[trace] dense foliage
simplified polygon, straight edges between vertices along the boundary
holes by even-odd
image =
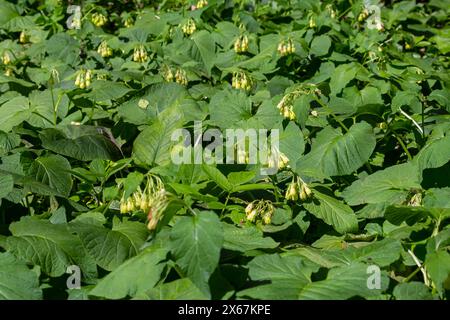
[[[386,2],[294,0],[288,1],[157,1],[135,0],[114,1],[0,0],[0,299],[356,299],[447,299],[450,286],[450,105],[449,76],[450,30],[448,20],[448,0]],[[171,155],[182,147],[170,138],[175,129],[183,128],[192,133],[200,121],[202,131],[214,128],[225,134],[227,129],[279,129],[280,137],[276,174],[261,175],[262,164],[248,164],[248,149],[239,155],[240,164],[174,164]],[[81,272],[81,289],[66,286],[76,282],[77,266]]]

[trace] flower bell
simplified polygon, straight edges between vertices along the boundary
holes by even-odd
[[[107,17],[104,15],[100,13],[94,13],[92,16],[91,20],[93,24],[97,26],[97,27],[101,27],[105,25],[107,21]]]

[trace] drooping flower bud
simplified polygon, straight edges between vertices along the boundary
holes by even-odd
[[[97,26],[97,27],[101,27],[106,24],[107,20],[107,17],[104,15],[100,13],[94,13],[92,16],[91,20],[93,24]]]
[[[298,185],[296,182],[292,181],[288,186],[285,195],[286,200],[290,200],[294,201],[298,199]]]

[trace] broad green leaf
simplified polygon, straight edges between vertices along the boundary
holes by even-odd
[[[0,106],[0,130],[8,133],[14,127],[20,124],[28,119],[31,115],[28,98],[21,96],[12,99]]]
[[[303,135],[299,127],[292,122],[286,126],[285,130],[280,130],[279,145],[280,151],[288,157],[290,166],[293,167],[304,152],[305,146]]]
[[[212,97],[209,106],[210,117],[212,122],[220,127],[225,129],[242,128],[241,123],[252,117],[251,108],[251,100],[241,91],[231,90],[226,90],[224,91],[220,91]]]
[[[397,204],[403,202],[408,195],[411,189],[420,189],[421,176],[417,166],[410,163],[395,165],[367,176],[356,181],[342,192],[342,195],[349,205],[357,205],[367,203],[373,203],[386,202],[392,204]]]
[[[433,209],[428,209],[423,207],[417,206],[390,206],[386,208],[385,215],[386,220],[396,225],[400,225],[404,221],[409,225],[413,225],[413,224],[424,220],[428,217],[433,217],[439,212],[432,213]]]
[[[444,165],[450,161],[450,134],[437,139],[431,141],[426,144],[414,158],[414,162],[418,165],[419,169],[422,170],[429,168],[436,168],[440,167]]]
[[[448,88],[444,88],[446,89],[432,91],[428,97],[428,100],[432,101],[436,101],[442,106],[449,112],[450,112],[450,91]]]
[[[97,80],[92,82],[92,89],[89,93],[84,96],[96,102],[103,102],[112,100],[116,100],[120,98],[132,90],[124,84],[117,82],[102,80]]]
[[[326,279],[310,283],[303,287],[298,297],[301,300],[343,300],[355,297],[360,297],[367,298],[377,296],[387,289],[389,282],[389,278],[383,270],[380,274],[380,289],[375,288],[373,289],[369,288],[368,284],[370,276],[374,276],[375,275],[369,272],[368,265],[360,263],[353,263],[350,265],[330,269]]]
[[[241,185],[250,181],[256,176],[255,172],[249,171],[242,171],[240,172],[232,172],[227,176],[228,180],[232,185],[236,186]]]
[[[224,190],[231,191],[233,187],[233,186],[228,180],[220,171],[220,170],[215,167],[208,165],[204,164],[202,167],[204,171],[212,181],[213,181]]]
[[[6,197],[13,189],[14,185],[13,176],[9,174],[0,173],[0,199]]]
[[[322,250],[311,247],[304,247],[293,250],[287,254],[294,255],[299,255],[306,258],[315,263],[327,268],[338,266],[350,265],[354,262],[373,263],[380,267],[388,266],[399,259],[402,248],[401,243],[397,240],[387,238],[380,241],[375,241],[364,245],[360,247],[349,247],[344,250]]]
[[[89,253],[99,266],[106,270],[111,271],[117,268],[125,261],[136,255],[145,241],[147,236],[147,230],[144,223],[127,221],[121,222],[116,221],[111,230],[102,226],[92,224],[80,223],[72,223],[70,229],[74,231],[78,236],[87,252]]]
[[[144,124],[148,124],[156,120],[156,118],[161,116],[161,113],[167,109],[176,108],[182,114],[187,121],[196,120],[198,121],[204,118],[203,112],[199,105],[190,95],[186,88],[176,83],[159,83],[151,86],[142,93],[119,106],[118,112],[123,120],[137,125]]]
[[[252,280],[258,281],[271,280],[270,284],[261,285],[238,292],[238,297],[249,297],[253,299],[296,299],[302,287],[311,282],[310,277],[313,270],[304,264],[302,258],[293,256],[284,257],[276,254],[270,255],[262,255],[255,258],[248,264],[249,270],[249,275]]]
[[[224,242],[223,246],[225,249],[243,252],[256,249],[271,249],[275,248],[280,244],[269,237],[263,237],[263,233],[255,227],[244,227],[240,228],[227,223],[222,223],[223,228],[224,232]]]
[[[207,76],[210,76],[211,70],[215,62],[215,43],[214,39],[209,32],[205,30],[200,31],[195,33],[192,38],[195,44],[195,47],[198,51],[201,57],[201,59],[205,67]]]
[[[214,212],[202,211],[191,217],[181,217],[172,228],[170,239],[170,245],[171,251],[182,270],[204,294],[210,295],[209,288],[207,284],[210,276],[219,263],[220,253],[223,243],[223,234],[222,225],[217,215]]]
[[[325,35],[320,35],[322,36],[315,37],[311,43],[310,54],[317,56],[322,56],[327,54],[331,45],[331,40],[329,36]]]
[[[146,294],[150,299],[155,300],[204,300],[209,298],[201,292],[192,282],[189,278],[183,278],[170,282],[162,284],[148,291]]]
[[[87,161],[97,159],[113,160],[122,157],[121,152],[110,131],[106,128],[83,125],[78,126],[74,125],[69,125],[54,129],[46,129],[41,132],[40,136],[44,148],[48,149],[57,153],[83,161]]]
[[[171,148],[176,141],[172,141],[172,135],[176,130],[180,128],[183,120],[176,108],[172,108],[167,110],[161,114],[161,117],[156,122],[149,126],[140,133],[134,142],[133,147],[133,157],[140,162],[150,165],[156,164],[160,165],[169,163],[171,159]]]
[[[28,268],[24,262],[17,259],[11,254],[7,252],[0,253],[0,300],[35,300],[42,299],[42,290],[39,286],[38,274]]]
[[[432,296],[429,290],[423,283],[419,282],[411,282],[407,283],[401,283],[397,285],[394,289],[393,293],[394,297],[398,300],[431,300]]]
[[[445,250],[440,250],[426,255],[425,264],[427,271],[435,285],[439,293],[443,294],[444,290],[443,286],[445,281],[447,280],[450,275],[450,254]]]
[[[149,247],[136,256],[127,260],[121,265],[102,279],[89,293],[90,295],[112,299],[121,299],[127,297],[135,297],[143,294],[154,287],[160,279],[163,270],[165,266],[163,262],[166,258],[167,250],[163,248],[153,247]]]
[[[299,174],[312,175],[317,171],[329,176],[334,176],[351,174],[362,166],[368,161],[375,147],[376,143],[372,128],[368,123],[362,122],[352,126],[347,133],[343,134],[338,130],[328,127],[322,130],[318,135],[312,146],[312,150],[297,161],[297,171]]]
[[[341,201],[316,191],[314,194],[314,199],[310,202],[302,204],[306,210],[333,227],[338,233],[344,233],[356,231],[358,227],[358,222],[355,214],[352,209]]]
[[[418,105],[420,108],[420,102],[415,92],[407,91],[400,91],[396,93],[396,94],[393,98],[391,104],[391,108],[393,112],[398,112],[399,110],[402,106],[408,106],[414,110]]]
[[[71,168],[69,161],[63,157],[59,155],[48,155],[39,157],[35,160],[30,170],[30,174],[38,181],[49,186],[56,191],[61,194],[66,196],[69,195],[72,187],[72,180],[70,172]]]
[[[39,220],[30,216],[22,218],[19,222],[12,223],[9,228],[12,234],[7,240],[7,249],[17,257],[33,264],[39,265],[45,273],[53,277],[57,277],[63,275],[69,265],[76,265],[80,266],[84,277],[89,278],[95,276],[96,272],[95,265],[92,260],[87,255],[79,239],[70,232],[66,224],[52,224],[47,220]]]
[[[339,94],[342,90],[350,81],[354,79],[359,69],[359,67],[354,63],[340,65],[335,68],[330,80],[331,95],[335,95]]]

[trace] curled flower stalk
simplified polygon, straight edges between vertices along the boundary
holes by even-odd
[[[149,230],[154,230],[161,219],[170,201],[169,196],[171,195],[167,192],[161,179],[157,175],[148,174],[146,184],[144,190],[139,187],[135,192],[126,198],[124,193],[122,196],[119,207],[122,214],[126,214],[140,210],[147,214],[147,226]]]

